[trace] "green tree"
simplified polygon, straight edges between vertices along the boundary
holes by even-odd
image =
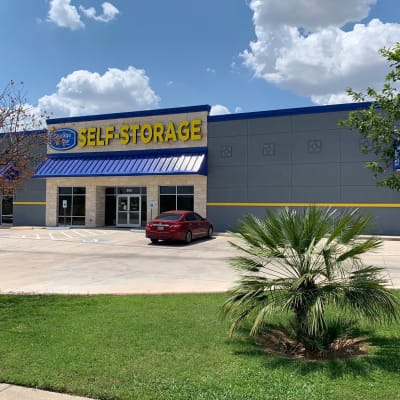
[[[361,257],[364,253],[378,249],[382,241],[375,237],[362,238],[358,237],[367,227],[371,217],[358,215],[356,211],[346,214],[340,214],[337,210],[308,207],[301,212],[286,208],[276,213],[268,213],[264,220],[251,215],[245,216],[235,237],[239,239],[230,243],[243,254],[231,258],[231,265],[240,271],[240,278],[236,286],[230,291],[222,309],[223,316],[231,318],[231,335],[247,320],[252,322],[251,335],[261,334],[276,315],[288,315],[290,321],[286,328],[293,327],[296,336],[308,350],[315,351],[327,348],[337,337],[330,338],[332,324],[343,325],[345,312],[351,312],[352,316],[364,316],[372,322],[396,320],[398,313],[398,303],[393,293],[385,287],[386,282],[382,277],[382,268],[364,264]],[[333,308],[339,311],[339,319],[329,320]]]
[[[363,153],[369,153],[374,155],[373,159],[365,164],[365,167],[372,171],[377,180],[378,186],[385,186],[391,189],[400,190],[400,176],[393,167],[394,160],[399,159],[400,155],[396,148],[400,145],[400,94],[399,90],[400,72],[400,43],[397,43],[392,49],[384,48],[380,50],[381,55],[386,58],[391,68],[390,72],[386,75],[384,85],[380,92],[371,87],[367,88],[365,92],[357,92],[350,88],[347,89],[348,94],[352,96],[353,100],[357,102],[371,101],[369,108],[356,111],[350,112],[347,120],[341,121],[341,125],[353,129],[357,129],[361,135],[365,138],[365,143],[362,149]]]

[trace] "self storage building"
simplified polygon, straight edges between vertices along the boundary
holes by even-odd
[[[358,132],[352,132],[338,125],[339,121],[346,119],[349,111],[365,108],[366,104],[349,104],[210,116],[208,105],[112,114],[51,119],[47,121],[49,137],[46,160],[38,166],[34,178],[14,198],[14,224],[27,225],[102,227],[107,226],[141,228],[150,219],[160,212],[169,209],[191,209],[213,220],[216,232],[234,229],[238,221],[246,212],[263,216],[266,210],[282,207],[303,207],[309,204],[347,209],[359,208],[361,212],[375,215],[373,232],[381,234],[399,234],[398,219],[400,204],[400,193],[383,188],[378,188],[372,175],[363,165],[370,158],[361,152],[363,141]]]

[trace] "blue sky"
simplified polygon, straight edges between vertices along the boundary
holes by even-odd
[[[349,86],[360,90],[370,86],[380,87],[388,66],[377,52],[379,48],[400,42],[400,8],[397,0],[165,0],[111,0],[106,2],[94,0],[0,0],[0,26],[2,42],[2,56],[0,89],[10,80],[23,81],[27,100],[33,107],[42,108],[55,117],[210,104],[214,114],[279,109],[348,102],[344,89]]]

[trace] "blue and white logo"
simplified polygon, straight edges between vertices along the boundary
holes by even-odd
[[[395,149],[395,153],[393,165],[393,169],[396,171],[399,171],[400,169],[400,142],[397,142],[396,145]]]
[[[77,133],[75,130],[67,128],[62,128],[50,134],[50,142],[49,144],[52,149],[57,150],[61,150],[63,151],[71,149],[77,145]]]

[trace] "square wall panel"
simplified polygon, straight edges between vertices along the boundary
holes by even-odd
[[[318,164],[310,163],[308,164],[292,164],[292,186],[313,186],[315,187],[320,186],[340,186],[340,163],[320,163]]]
[[[208,139],[217,137],[217,138],[229,136],[247,135],[247,124],[248,124],[247,120],[234,120],[232,121],[208,122]]]
[[[340,202],[341,196],[340,186],[292,186],[292,201],[295,202],[318,203],[335,203]]]
[[[341,158],[340,155],[340,137],[333,130],[328,134],[319,130],[318,131],[302,132],[297,132],[292,135],[292,148],[293,154],[292,159],[294,163],[320,163],[339,162]]]
[[[214,138],[210,139],[208,154],[208,163],[209,169],[212,173],[212,168],[215,166],[221,166],[243,164],[247,163],[247,136],[237,136],[235,137],[222,137]]]
[[[289,164],[291,160],[292,142],[290,133],[282,133],[280,134],[270,134],[256,135],[249,137],[248,144],[248,155],[249,165],[256,164],[273,164],[278,163]]]
[[[217,186],[227,186],[240,185],[245,189],[247,185],[247,170],[242,166],[220,166],[211,170],[208,176],[208,187]]]
[[[270,164],[272,165],[258,166],[249,166],[247,171],[248,175],[248,186],[256,186],[260,185],[265,186],[290,186],[291,182],[291,169],[289,164]]]
[[[290,118],[286,117],[280,117],[276,117],[260,118],[250,119],[248,122],[248,132],[249,136],[258,135],[272,134],[279,133],[290,133],[291,129],[291,122]]]

